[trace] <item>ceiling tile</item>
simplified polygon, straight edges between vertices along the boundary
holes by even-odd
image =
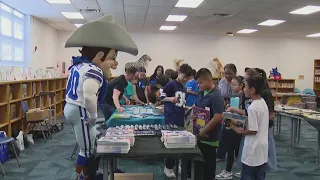
[[[129,21],[144,21],[146,16],[145,14],[125,14],[125,18]]]
[[[97,19],[103,16],[103,14],[99,13],[82,13],[82,14],[87,21],[92,21]]]
[[[149,7],[148,10],[148,12],[146,13],[151,14],[169,14],[172,8],[170,7]]]
[[[259,3],[255,2],[251,2],[239,1],[235,1],[231,3],[230,3],[224,7],[222,8],[221,9],[222,12],[230,12],[232,14],[236,14],[247,9],[251,7],[253,7]]]
[[[230,3],[235,2],[231,0],[206,0],[208,1],[204,1],[199,7],[201,8],[212,9],[220,9],[226,6]]]
[[[217,12],[219,11],[217,10],[202,8],[196,8],[191,14],[190,16],[208,16],[212,15]]]
[[[127,28],[140,28],[141,29],[143,27],[144,23],[144,21],[129,21],[131,22],[127,22],[126,25]]]
[[[99,7],[97,1],[89,0],[71,0],[72,4],[78,9],[99,9]]]
[[[146,19],[148,21],[165,21],[167,17],[167,15],[157,15],[147,14]]]
[[[123,6],[121,5],[115,5],[111,6],[104,4],[106,5],[100,5],[101,9],[102,9],[103,13],[108,14],[119,13],[123,13],[124,11]]]
[[[176,7],[172,8],[170,14],[173,15],[188,15],[193,12],[194,9],[192,8],[174,8]]]
[[[71,4],[67,5],[59,5],[53,4],[51,5],[53,9],[59,12],[78,12],[78,11],[75,7],[75,6]]]
[[[150,0],[150,5],[148,6],[160,6],[165,7],[169,6],[170,7],[174,7],[178,1],[179,0]]]
[[[132,14],[140,13],[141,14],[146,14],[148,8],[145,6],[125,6],[125,13]]]
[[[124,4],[123,0],[85,0],[88,1],[96,1],[101,5],[99,6],[104,5],[112,6],[117,5],[115,6],[119,5],[122,5],[123,7],[123,2]]]
[[[124,5],[129,6],[143,6],[147,7],[149,4],[149,0],[124,0]]]

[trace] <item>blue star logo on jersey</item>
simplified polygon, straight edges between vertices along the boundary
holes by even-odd
[[[77,174],[78,176],[78,180],[83,180],[87,179],[87,176],[85,176],[82,170],[81,173]]]

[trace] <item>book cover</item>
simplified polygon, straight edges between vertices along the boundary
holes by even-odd
[[[239,127],[244,128],[247,121],[247,116],[243,116],[235,113],[225,112],[223,114],[223,118],[225,121],[225,125],[226,129],[231,129],[231,125],[232,121],[235,121],[236,122],[236,126]]]
[[[193,122],[193,134],[198,135],[201,129],[205,127],[210,121],[210,111],[208,110],[196,107],[193,107],[193,114],[196,118]]]
[[[22,84],[22,98],[27,97],[27,84]]]
[[[16,104],[11,104],[10,109],[10,119],[15,119],[16,117],[16,113],[17,115],[16,110]]]

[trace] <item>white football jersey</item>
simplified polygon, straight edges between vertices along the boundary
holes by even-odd
[[[86,79],[92,79],[96,80],[99,84],[99,89],[101,88],[104,80],[103,77],[103,73],[101,69],[95,65],[90,63],[81,63],[77,65],[75,65],[71,68],[70,73],[68,79],[66,90],[66,102],[72,104],[80,106],[84,108],[85,108],[84,102],[84,98],[83,85]],[[99,92],[99,90],[96,91]]]

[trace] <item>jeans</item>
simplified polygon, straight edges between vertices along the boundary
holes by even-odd
[[[263,172],[263,168],[264,164],[260,166],[252,167],[248,166],[244,164],[242,164],[242,167],[241,176],[240,180],[264,180],[265,178],[265,173]]]
[[[218,159],[225,159],[227,151],[227,142],[226,137],[227,139],[226,132],[225,126],[224,128],[223,126],[221,137],[219,143],[219,145],[216,156],[217,156]]]
[[[239,150],[241,139],[241,135],[239,135],[235,132],[232,130],[227,130],[226,134],[225,134],[227,137],[227,151],[228,155],[227,158],[226,171],[231,172],[235,156],[237,159]]]
[[[104,115],[106,121],[110,120],[109,119],[116,109],[114,106],[107,104],[103,104],[102,107],[102,111]]]

